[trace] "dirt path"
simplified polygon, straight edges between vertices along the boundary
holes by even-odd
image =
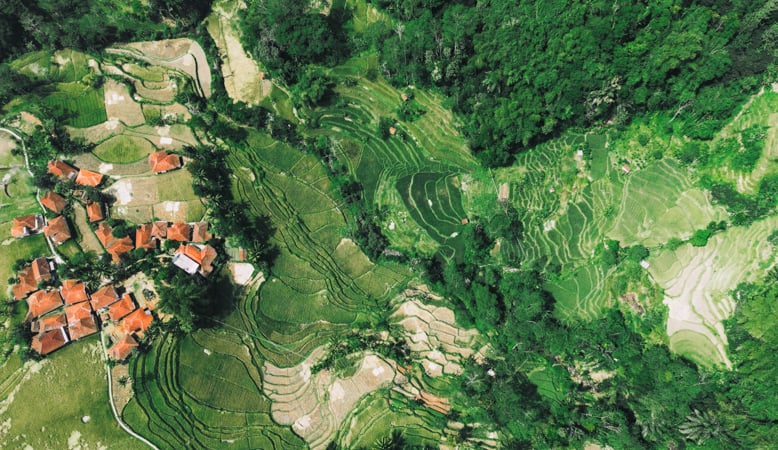
[[[81,240],[80,245],[84,251],[94,251],[97,255],[103,253],[103,248],[96,236],[88,225],[87,217],[85,209],[80,205],[75,205],[74,209],[75,217],[75,224],[81,236]]]

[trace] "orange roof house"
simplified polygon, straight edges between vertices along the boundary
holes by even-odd
[[[389,129],[389,133],[392,135],[395,135],[397,131],[398,130],[394,127],[390,127]]]
[[[31,344],[32,349],[42,355],[48,354],[62,347],[68,343],[70,339],[66,333],[64,328],[59,328],[33,336]]]
[[[71,234],[70,229],[64,216],[58,216],[49,221],[47,225],[44,228],[44,234],[53,241],[56,245],[60,245],[71,238]]]
[[[174,265],[180,268],[189,274],[199,273],[204,276],[208,276],[213,270],[212,264],[218,254],[215,249],[209,245],[187,244],[182,244],[176,251],[172,261]]]
[[[78,340],[82,338],[98,332],[99,328],[94,317],[90,314],[89,316],[81,319],[69,324],[68,331],[72,340]]]
[[[125,317],[120,323],[121,328],[128,334],[135,333],[141,333],[148,329],[153,320],[153,317],[150,310],[146,309],[136,309]]]
[[[85,284],[79,280],[71,280],[63,280],[60,289],[60,293],[66,305],[71,305],[89,300],[86,290]]]
[[[26,267],[19,271],[18,276],[18,282],[13,287],[14,300],[20,300],[38,289],[36,281],[31,267]]]
[[[182,161],[180,156],[163,151],[158,151],[149,155],[149,162],[151,169],[156,175],[180,168],[182,165]]]
[[[138,347],[137,341],[129,334],[125,334],[123,337],[116,342],[114,344],[108,351],[108,356],[112,359],[117,361],[121,361],[127,358],[131,353],[133,348]]]
[[[88,318],[92,316],[92,310],[90,304],[87,302],[82,302],[77,304],[71,305],[65,307],[65,313],[68,324],[74,324],[84,319]]]
[[[91,295],[90,303],[94,311],[98,311],[102,309],[119,300],[119,296],[114,287],[109,285],[102,288],[92,294]]]
[[[13,237],[18,238],[26,237],[39,232],[44,228],[45,223],[42,215],[38,214],[34,214],[30,215],[24,216],[14,218],[11,233]]]
[[[103,210],[101,203],[97,202],[90,202],[86,204],[86,209],[89,221],[91,223],[97,222],[104,219],[104,215]]]
[[[142,224],[136,229],[135,236],[135,248],[154,249],[156,248],[157,242],[152,237],[152,224]]]
[[[60,160],[50,161],[47,166],[48,173],[52,174],[60,178],[65,179],[71,180],[75,178],[78,174],[78,170],[72,166]]]
[[[167,238],[168,223],[164,221],[157,221],[152,224],[151,235],[154,238],[161,240]]]
[[[46,257],[41,257],[34,259],[31,265],[32,273],[36,284],[42,281],[47,281],[52,279],[53,263],[49,261]]]
[[[52,191],[48,191],[41,199],[41,204],[50,210],[55,213],[60,214],[64,208],[67,204],[66,199],[60,195]]]
[[[189,224],[182,222],[176,222],[167,228],[167,239],[172,240],[184,242],[190,241],[191,237],[191,227]]]
[[[113,236],[111,227],[102,221],[95,232],[98,239],[103,245],[108,253],[111,255],[113,262],[119,262],[121,258],[121,255],[130,251],[135,248],[134,244],[130,238],[126,236],[121,238],[117,238]]]
[[[135,305],[131,297],[127,292],[122,296],[121,300],[112,304],[108,308],[108,313],[111,320],[116,321],[121,319],[126,316],[134,310],[135,310]]]
[[[96,236],[103,246],[107,248],[109,244],[114,238],[112,234],[111,227],[104,222],[99,224],[95,232]]]
[[[63,305],[62,299],[58,291],[54,290],[48,291],[38,291],[34,293],[27,298],[27,301],[29,308],[25,321],[28,321],[47,313]]]
[[[41,333],[68,326],[67,325],[67,321],[64,312],[56,315],[48,317],[32,322],[31,327],[31,331],[35,333]]]
[[[80,185],[96,187],[102,183],[103,179],[103,175],[99,173],[84,169],[80,169],[76,178],[75,182]]]
[[[210,233],[208,233],[209,224],[206,222],[198,222],[193,224],[192,231],[192,235],[191,242],[204,242],[208,241],[211,237]]]

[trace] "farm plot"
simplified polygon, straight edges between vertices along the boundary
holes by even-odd
[[[179,340],[169,334],[155,341],[149,353],[131,361],[131,372],[136,388],[136,394],[124,410],[121,416],[131,427],[162,448],[194,447],[198,448],[275,449],[302,448],[303,442],[286,427],[277,426],[270,417],[270,404],[259,388],[258,363],[241,340],[241,332],[203,330],[190,337]],[[219,376],[214,377],[214,364],[220,368]]]
[[[127,86],[112,79],[107,79],[103,87],[104,93],[105,110],[108,118],[112,119],[116,119],[128,126],[132,127],[145,123],[145,118],[143,114],[141,106],[134,100]]]
[[[29,53],[11,63],[11,67],[28,76],[35,78],[44,78],[52,81],[70,83],[83,80],[90,72],[88,61],[90,57],[83,53],[69,49],[63,49],[55,52],[41,51]]]
[[[104,101],[104,93],[102,88],[96,89],[84,86],[80,83],[57,83],[55,91],[43,99],[43,103],[53,109],[56,115],[62,117],[65,124],[78,128],[91,127],[105,122],[107,118]]]
[[[105,367],[101,356],[102,352],[99,342],[99,336],[86,337],[79,345],[67,346],[50,355],[42,362],[28,362],[3,378],[14,383],[3,390],[5,405],[0,411],[0,420],[5,424],[0,437],[0,446],[4,448],[98,448],[108,446],[119,449],[137,448],[139,443],[120,428],[113,417],[108,401]],[[30,405],[42,405],[42,400],[46,406],[34,407]],[[58,401],[44,401],[53,397]]]
[[[106,163],[111,163],[124,164],[141,161],[146,162],[146,157],[156,150],[153,144],[146,139],[124,135],[119,135],[106,140],[94,148],[93,154]]]
[[[665,250],[650,258],[650,272],[654,280],[664,289],[665,296],[664,303],[670,308],[666,331],[670,337],[670,348],[704,365],[731,365],[726,353],[727,341],[722,322],[734,312],[735,304],[729,291],[740,283],[752,281],[773,265],[775,250],[766,240],[778,224],[778,218],[772,217],[753,224],[747,228],[735,227],[712,237],[705,247],[693,247],[687,244],[673,251]]]
[[[340,246],[345,219],[330,195],[331,187],[322,166],[310,155],[305,155],[284,145],[265,145],[230,153],[228,161],[236,176],[234,190],[236,197],[248,204],[253,214],[269,216],[277,230],[274,239],[280,250],[271,277],[262,286],[257,294],[250,294],[240,309],[249,330],[299,354],[305,354],[326,341],[332,332],[353,322],[361,314],[367,314],[375,305],[364,300],[369,297],[386,298],[393,288],[405,280],[407,276],[384,266],[373,266],[356,248],[336,250]],[[299,363],[300,358],[263,341],[257,341],[260,351],[274,364],[287,366]]]
[[[182,220],[199,214],[201,218],[203,210],[201,201],[193,192],[191,174],[186,170],[177,170],[165,174],[133,177],[123,177],[104,190],[108,194],[114,196],[117,200],[112,207],[112,216],[129,220],[135,223],[142,223],[150,221],[155,217],[165,220]]]

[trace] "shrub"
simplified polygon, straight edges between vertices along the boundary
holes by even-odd
[[[700,229],[702,230],[697,230],[689,241],[692,246],[699,247],[704,247],[707,243],[712,233],[710,230],[704,229]]]

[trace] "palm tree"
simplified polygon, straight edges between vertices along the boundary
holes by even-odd
[[[717,439],[728,438],[728,433],[718,414],[708,410],[701,413],[698,409],[694,409],[693,413],[688,416],[683,424],[679,426],[679,430],[684,437],[688,440],[694,441],[698,445],[702,445],[707,441],[711,439]]]

